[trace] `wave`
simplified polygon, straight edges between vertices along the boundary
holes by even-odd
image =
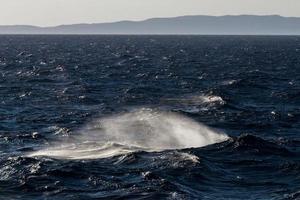
[[[216,95],[208,94],[197,94],[199,95],[192,94],[194,95],[188,95],[177,98],[169,98],[161,99],[162,103],[166,103],[167,105],[172,107],[174,111],[175,110],[181,111],[187,113],[198,113],[202,111],[205,111],[217,108],[225,105],[226,101],[222,99],[222,97]]]
[[[172,103],[179,103],[185,105],[198,105],[215,104],[224,105],[226,102],[221,98],[223,97],[212,95],[205,95],[201,94],[203,95],[193,95],[187,96],[180,98],[174,98],[164,99],[164,101]]]
[[[285,147],[285,146],[275,141],[270,141],[253,135],[247,134],[243,134],[238,137],[233,139],[229,144],[229,148],[241,152],[246,152],[263,155],[279,155],[284,156],[293,155],[293,153],[286,148]],[[227,148],[223,149],[224,150]]]
[[[56,144],[54,147],[40,150],[32,153],[29,155],[30,157],[41,156],[45,156],[60,159],[94,159],[105,158],[129,153],[140,150],[142,149],[138,148],[137,148],[118,144],[110,142],[105,143],[97,142],[84,142],[81,144],[78,140],[77,142],[79,143],[65,144]]]
[[[146,108],[126,113],[98,119],[89,124],[78,132],[71,142],[62,141],[51,147],[32,152],[29,156],[46,156],[64,159],[94,159],[110,157],[137,151],[149,151],[147,152],[201,147],[225,141],[229,138],[226,134],[217,132],[204,125],[184,116],[175,113],[158,111]]]

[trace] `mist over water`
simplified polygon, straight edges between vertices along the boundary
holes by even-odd
[[[145,108],[96,120],[79,131],[72,142],[60,142],[52,147],[31,153],[29,156],[47,156],[65,159],[90,159],[103,158],[127,153],[137,151],[158,151],[174,149],[179,149],[201,147],[216,143],[222,142],[229,138],[226,134],[215,131],[204,125],[184,116],[170,112],[163,112]]]

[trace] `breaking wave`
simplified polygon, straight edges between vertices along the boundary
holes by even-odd
[[[159,151],[175,149],[183,149],[188,148],[201,147],[216,143],[223,142],[229,138],[226,134],[217,132],[204,125],[184,116],[169,112],[156,111],[151,109],[141,109],[131,112],[98,119],[89,124],[78,132],[74,139],[70,142],[61,141],[52,147],[33,152],[28,156],[46,156],[64,159],[93,159],[110,157],[137,151]]]

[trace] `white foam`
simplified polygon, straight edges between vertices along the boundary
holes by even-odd
[[[115,145],[112,143],[105,143],[107,144],[99,143],[87,143],[83,144],[77,143],[78,144],[72,143],[74,144],[59,145],[54,147],[41,150],[34,152],[29,155],[31,157],[40,156],[44,156],[56,158],[61,159],[68,159],[72,160],[81,159],[95,159],[104,158],[125,154],[130,153],[134,151],[134,148],[127,147],[119,145]]]
[[[201,102],[208,103],[218,103],[222,105],[226,104],[225,103],[225,102],[220,96],[216,96],[211,95],[207,96],[201,96],[197,97],[201,100],[203,101]]]
[[[199,163],[200,162],[200,158],[197,156],[192,154],[186,153],[181,153],[181,155],[184,160],[188,160],[194,163]]]
[[[164,101],[177,103],[185,105],[201,105],[206,104],[204,105],[211,104],[217,104],[224,105],[226,102],[221,98],[223,97],[211,95],[205,95],[199,94],[201,95],[194,95],[186,96],[182,98],[173,98],[165,99]]]
[[[225,80],[227,81],[223,81],[222,84],[225,85],[232,85],[238,82],[237,80]]]
[[[162,112],[149,109],[141,109],[139,110],[96,120],[80,130],[74,141],[66,144],[63,141],[50,148],[31,153],[29,156],[46,156],[67,159],[93,159],[109,157],[128,153],[141,150],[146,151],[159,151],[173,149],[180,149],[196,147],[201,147],[212,144],[222,142],[228,139],[227,135],[215,131],[202,124],[184,116],[168,112]]]

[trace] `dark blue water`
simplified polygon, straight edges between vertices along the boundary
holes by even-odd
[[[210,36],[0,36],[0,199],[213,199],[300,199],[300,37]],[[229,136],[226,140],[211,139],[203,129],[210,126],[210,133],[218,138],[223,133]],[[109,136],[113,133],[115,137],[105,141],[101,135],[106,130]],[[197,134],[205,136],[199,141],[192,136]],[[58,151],[48,150],[59,147]]]

